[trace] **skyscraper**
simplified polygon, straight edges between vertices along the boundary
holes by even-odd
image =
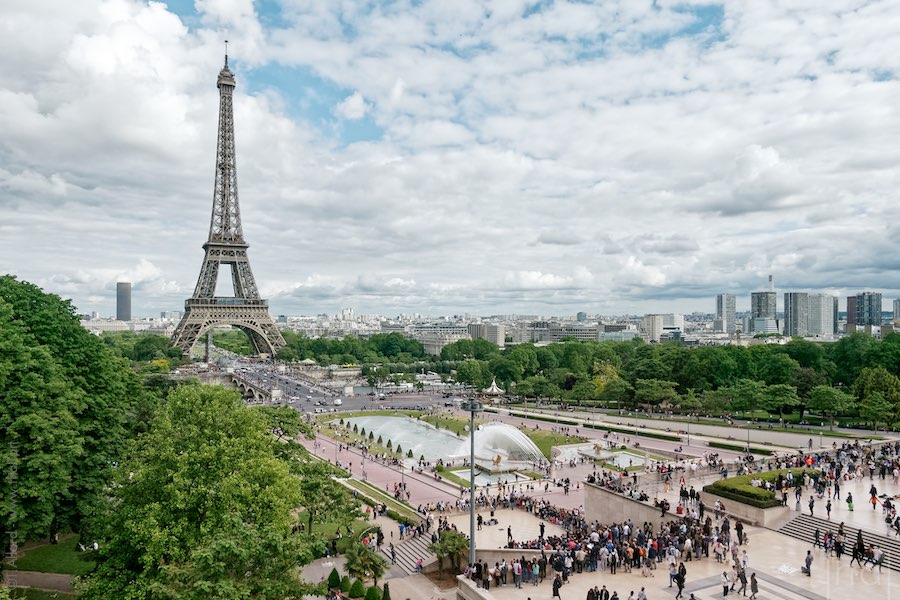
[[[820,337],[832,335],[836,333],[835,324],[835,309],[837,297],[826,294],[808,294],[808,335]]]
[[[784,293],[784,336],[797,336],[804,337],[808,335],[808,319],[809,317],[808,294],[799,292]]]
[[[833,322],[833,329],[832,334],[837,335],[839,331],[839,300],[837,296],[832,296],[833,308]]]
[[[857,325],[857,296],[848,296],[847,299],[846,314],[847,312],[847,325]]]
[[[131,281],[120,281],[116,283],[116,321],[131,321]]]
[[[900,298],[894,299],[893,304],[893,320],[895,321],[900,320]]]
[[[756,292],[751,293],[751,309],[750,320],[754,333],[756,330],[756,319],[762,319],[775,323],[777,316],[777,306],[776,293],[772,291]],[[767,323],[765,327],[767,331],[771,331],[771,324]]]
[[[861,292],[856,295],[856,323],[859,326],[872,325],[880,326],[882,323],[882,294],[873,292]]]
[[[131,282],[117,282],[116,287],[117,295],[116,316],[116,320],[123,321],[129,321],[132,319],[131,300],[132,285]]]
[[[715,327],[716,331],[732,334],[735,333],[736,325],[735,319],[736,311],[736,298],[734,294],[723,293],[716,296],[716,314]]]

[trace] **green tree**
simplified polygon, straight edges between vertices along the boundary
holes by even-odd
[[[599,396],[599,400],[604,403],[607,407],[612,403],[618,408],[630,406],[633,396],[634,390],[630,383],[626,380],[617,378],[610,381],[605,385]]]
[[[769,385],[765,390],[762,401],[765,409],[771,412],[779,412],[779,419],[783,419],[783,414],[786,409],[790,410],[799,405],[800,401],[797,395],[796,390],[793,386],[784,384]]]
[[[337,569],[333,567],[329,575],[327,580],[327,584],[329,589],[336,589],[340,588],[341,582],[341,577]]]
[[[391,598],[389,588],[389,583],[385,582],[383,586],[382,595],[381,600],[391,600]]]
[[[894,406],[887,400],[886,400],[881,392],[876,391],[864,398],[860,404],[860,416],[866,421],[872,423],[873,428],[877,430],[879,424],[889,424],[892,420],[894,416]]]
[[[443,568],[443,560],[448,558],[453,572],[459,572],[460,561],[469,554],[469,543],[468,538],[459,532],[451,530],[445,530],[440,532],[439,540],[429,546],[429,550],[438,558],[439,564],[439,568]]]
[[[703,392],[700,402],[703,409],[707,414],[720,415],[728,409],[731,399],[724,388],[719,390],[708,390]]]
[[[875,393],[880,393],[882,398],[896,408],[900,405],[900,379],[882,366],[863,368],[853,386],[853,394],[861,401]]]
[[[764,382],[747,379],[740,379],[734,385],[721,388],[718,391],[728,399],[728,408],[732,411],[747,411],[754,410],[761,406],[764,400],[766,392],[766,386]]]
[[[0,431],[4,441],[0,449],[7,464],[18,464],[16,514],[4,516],[0,533],[17,530],[19,543],[71,528],[80,530],[89,516],[95,513],[104,499],[116,465],[121,459],[127,438],[143,426],[143,417],[154,408],[155,400],[130,369],[130,362],[117,357],[108,345],[82,327],[70,303],[10,276],[1,276],[0,281]],[[0,478],[0,498],[9,498],[11,493],[9,477]]]
[[[778,352],[770,352],[757,363],[757,368],[759,376],[768,386],[780,384],[787,385],[792,384],[801,365],[787,354]]]
[[[639,404],[651,407],[657,406],[663,403],[668,403],[673,404],[677,401],[678,395],[675,389],[677,383],[670,381],[665,381],[654,379],[638,379],[635,388],[635,401]]]
[[[579,405],[584,401],[588,401],[596,399],[598,395],[597,385],[595,384],[593,380],[586,378],[580,378],[573,386],[570,393],[571,397],[577,401]]]
[[[849,409],[854,398],[841,390],[825,385],[820,385],[812,388],[807,405],[807,409],[820,412],[828,417],[830,431],[833,430],[834,416],[843,413]]]
[[[677,402],[680,409],[687,412],[692,413],[700,409],[702,406],[701,400],[697,396],[693,389],[689,389],[686,393],[680,396]]]
[[[286,437],[295,438],[302,436],[312,440],[315,436],[315,431],[312,425],[304,420],[301,413],[292,408],[284,406],[261,406],[252,408],[263,417],[271,434],[279,441]]]
[[[353,509],[357,505],[348,489],[332,478],[332,466],[325,462],[311,458],[305,462],[296,465],[293,471],[298,475],[296,505],[301,508],[307,521],[306,534],[311,537],[316,537],[313,532],[313,523],[337,523],[341,525],[348,523],[353,519]]]
[[[80,585],[85,599],[162,597],[181,598],[293,597],[302,586],[296,569],[288,567],[312,560],[310,548],[290,533],[293,509],[300,501],[297,480],[290,474],[286,463],[274,456],[273,441],[260,414],[244,406],[238,394],[220,387],[190,386],[175,390],[155,417],[150,430],[135,441],[120,469],[105,513],[98,519],[103,537],[96,570]]]
[[[360,543],[354,543],[347,550],[345,554],[346,561],[345,568],[350,576],[360,579],[364,579],[371,578],[376,586],[378,580],[388,568],[387,562],[375,551],[368,546]]]

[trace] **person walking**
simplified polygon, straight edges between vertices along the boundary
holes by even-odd
[[[750,581],[750,592],[751,590],[750,600],[756,600],[756,595],[759,591],[759,587],[755,572],[751,574]]]
[[[552,598],[561,598],[560,593],[560,589],[562,586],[562,582],[561,577],[557,576],[554,579],[552,586]]]
[[[832,507],[832,504],[830,499],[828,499],[825,507],[826,511],[827,519],[830,520],[830,515]]]
[[[685,586],[686,575],[686,571],[679,571],[675,577],[675,581],[677,588],[677,593],[675,599],[677,600],[683,597],[683,590]],[[682,566],[683,569],[683,563]]]
[[[723,587],[723,596],[727,596],[729,591],[730,582],[727,573],[723,571],[721,578],[721,583]]]
[[[738,579],[740,583],[740,588],[736,591],[744,596],[748,595],[746,593],[748,581],[746,574],[746,572],[742,567],[738,571]]]
[[[813,516],[813,512],[815,503],[814,497],[811,495],[809,499],[808,504],[811,518]]]
[[[809,577],[811,574],[811,565],[814,559],[810,549],[808,551],[805,560],[805,566],[800,570]]]

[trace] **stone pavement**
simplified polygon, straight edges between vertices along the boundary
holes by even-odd
[[[848,560],[840,562],[832,558],[827,558],[822,550],[813,550],[812,576],[808,577],[800,572],[800,566],[810,545],[768,530],[748,526],[751,542],[747,548],[750,559],[749,573],[756,572],[760,585],[759,600],[786,600],[876,597],[880,600],[900,599],[900,573],[886,570],[880,572],[848,566]],[[677,588],[669,586],[666,564],[661,562],[652,577],[643,578],[637,570],[626,574],[621,568],[615,576],[606,571],[590,573],[573,574],[561,591],[562,600],[580,600],[585,598],[589,587],[606,585],[608,590],[618,592],[620,600],[626,600],[632,590],[636,596],[642,585],[649,600],[674,597]],[[692,591],[698,600],[723,597],[719,578],[724,570],[732,568],[707,557],[699,561],[685,562],[687,572],[686,599]],[[550,580],[536,586],[524,585],[521,591],[510,585],[490,589],[491,597],[498,600],[549,600],[551,596]]]

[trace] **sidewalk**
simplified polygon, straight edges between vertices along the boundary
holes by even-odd
[[[4,570],[4,580],[8,586],[29,587],[45,590],[71,593],[75,592],[72,583],[75,576],[67,574],[34,572],[32,571]]]

